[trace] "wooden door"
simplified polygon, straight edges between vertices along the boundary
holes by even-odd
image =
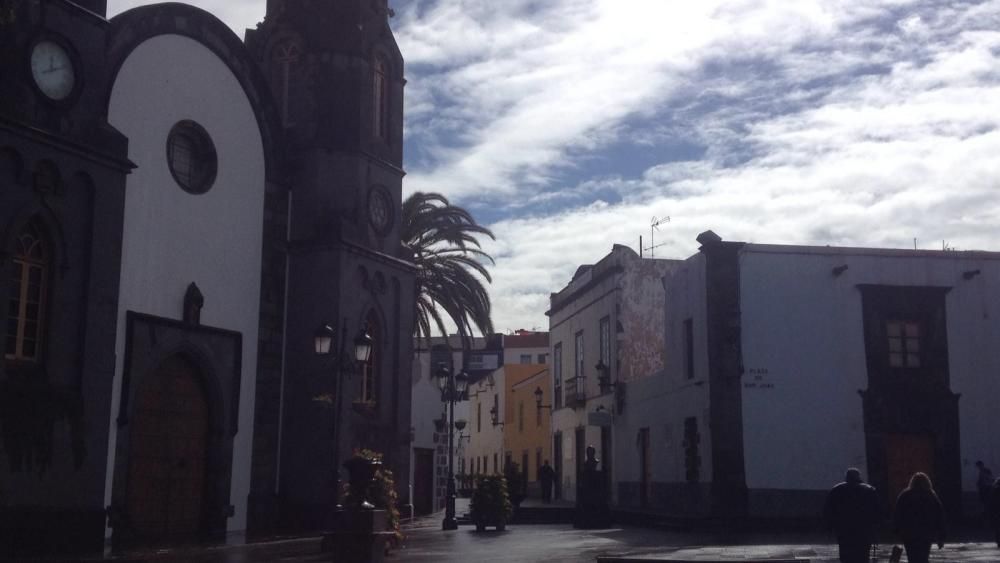
[[[649,428],[641,428],[639,437],[640,499],[640,506],[645,509],[649,506],[651,474],[650,443],[650,439]]]
[[[414,448],[414,468],[413,501],[415,514],[424,515],[433,513],[434,487],[434,449]]]
[[[888,491],[890,506],[894,507],[896,499],[902,490],[906,488],[911,477],[915,472],[924,472],[934,481],[934,444],[932,436],[907,434],[892,434],[887,436],[886,449],[886,459]]]
[[[600,430],[601,434],[601,467],[604,471],[605,479],[605,484],[608,488],[606,489],[610,492],[612,484],[611,477],[612,460],[611,427],[607,426],[602,426]]]
[[[563,458],[563,446],[562,433],[558,432],[554,434],[553,451],[553,459],[555,476],[554,489],[553,494],[555,499],[562,499],[562,493]]]
[[[129,522],[139,542],[152,544],[179,543],[196,540],[202,530],[207,445],[208,405],[194,366],[180,357],[169,358],[152,376],[146,379],[138,391],[131,423],[127,501]]]

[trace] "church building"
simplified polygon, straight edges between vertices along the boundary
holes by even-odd
[[[106,0],[42,0],[35,2],[0,2],[0,295],[6,296],[5,322],[0,323],[0,528],[0,556],[23,551],[100,552],[109,538],[115,548],[222,540],[229,535],[256,535],[321,529],[327,524],[335,493],[334,460],[344,461],[355,448],[383,452],[404,503],[408,503],[410,394],[415,273],[399,237],[402,180],[403,60],[391,33],[387,0],[268,0],[264,20],[242,41],[211,13],[175,2],[140,7],[107,19]],[[314,353],[314,335],[326,325],[336,334],[331,356]],[[361,333],[371,337],[372,354],[363,364],[352,360],[352,343]],[[343,411],[338,422],[323,397],[336,390],[341,379]]]

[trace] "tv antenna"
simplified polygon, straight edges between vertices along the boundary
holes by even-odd
[[[653,216],[650,223],[650,246],[644,248],[643,246],[642,237],[640,237],[640,258],[642,255],[643,251],[649,251],[651,259],[655,257],[655,249],[661,246],[664,246],[668,243],[655,244],[655,232],[657,232],[659,226],[665,223],[669,223],[671,220],[669,216],[660,218]]]

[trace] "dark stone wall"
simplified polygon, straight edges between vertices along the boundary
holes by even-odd
[[[742,424],[742,365],[738,252],[744,244],[700,238],[701,252],[705,255],[707,316],[706,321],[708,352],[710,409],[709,430],[711,434],[712,486],[711,504],[713,516],[738,517],[747,514],[747,499]]]
[[[255,441],[254,495],[264,498],[273,475],[277,480],[273,526],[296,530],[321,528],[328,523],[334,494],[333,439],[334,409],[314,399],[334,391],[339,373],[344,387],[338,460],[344,462],[354,448],[371,448],[384,454],[386,464],[394,473],[401,501],[406,502],[409,474],[410,373],[415,275],[399,240],[402,191],[403,61],[390,31],[385,3],[358,0],[321,2],[270,1],[265,21],[246,35],[247,48],[263,72],[278,106],[287,150],[290,223],[290,239],[287,244],[288,294],[283,394],[274,373],[262,374],[258,385],[258,423]],[[351,365],[341,370],[340,359],[319,358],[312,352],[313,332],[324,323],[346,337],[344,352],[350,354],[353,339],[370,314],[378,319],[382,374],[374,407],[353,404],[360,395],[360,382]],[[373,63],[378,55],[389,60],[389,135],[381,138],[373,129]],[[376,190],[385,190],[391,203],[389,228],[376,229],[369,215],[369,200]],[[284,414],[279,437],[274,413],[280,408]],[[275,253],[269,268],[277,268],[281,253]]]
[[[114,350],[125,177],[129,170],[125,139],[106,124],[100,91],[86,87],[99,82],[106,72],[103,54],[108,23],[93,14],[66,2],[18,2],[12,19],[0,22],[0,142],[0,295],[9,295],[13,237],[28,220],[41,222],[55,254],[48,285],[43,352],[39,363],[0,362],[0,527],[0,558],[22,552],[101,552],[104,541],[104,489]],[[63,101],[50,101],[34,86],[28,61],[33,43],[41,38],[57,41],[68,50],[77,70],[76,89]],[[5,339],[6,324],[0,322],[0,343]]]
[[[895,504],[890,484],[888,450],[894,436],[911,436],[929,440],[933,450],[930,465],[921,469],[931,475],[936,489],[951,517],[956,519],[962,516],[961,463],[959,410],[960,395],[951,391],[950,382],[946,304],[949,287],[861,285],[868,388],[861,393],[864,417],[869,480],[883,494],[887,507]],[[891,319],[920,322],[920,368],[894,368],[889,365],[888,340],[885,323]]]
[[[230,499],[234,438],[238,432],[239,405],[242,374],[242,334],[236,332],[130,312],[126,321],[126,343],[120,402],[115,422],[118,426],[112,488],[111,520],[114,527],[112,540],[115,549],[148,543],[148,539],[137,535],[131,524],[136,515],[129,513],[128,482],[129,468],[133,446],[131,434],[137,399],[143,386],[156,375],[157,369],[173,356],[182,357],[196,368],[209,407],[206,437],[205,477],[203,493],[202,527],[198,539],[205,541],[221,541],[225,539],[228,516],[233,512]]]
[[[278,490],[281,398],[284,363],[284,334],[287,251],[285,243],[287,229],[288,191],[284,186],[269,182],[265,196],[261,291],[260,326],[258,349],[258,371],[255,394],[254,427],[250,496],[248,504],[248,533],[252,536],[264,535],[274,530],[279,517]]]
[[[748,494],[748,515],[757,518],[809,518],[820,519],[823,515],[823,509],[829,490],[796,490],[774,489],[749,489]]]
[[[711,488],[709,484],[693,483],[671,483],[654,481],[650,485],[650,495],[648,508],[641,508],[640,493],[641,483],[636,481],[618,481],[617,485],[618,489],[618,501],[616,508],[620,510],[643,510],[672,516],[691,517],[704,517],[709,515],[708,511]]]

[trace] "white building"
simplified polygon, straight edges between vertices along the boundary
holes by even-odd
[[[502,355],[499,335],[474,338],[470,349],[464,351],[461,338],[452,335],[446,343],[444,337],[432,338],[429,350],[424,342],[417,342],[411,381],[412,388],[411,431],[412,437],[411,461],[414,513],[427,514],[445,508],[448,465],[447,404],[443,402],[436,374],[442,364],[450,370],[465,371],[470,377],[469,395],[474,398],[475,390],[486,385],[491,374],[501,365]],[[455,458],[454,471],[456,475],[467,472],[465,464],[470,457],[468,436],[475,426],[470,405],[471,399],[455,402],[455,420],[458,426],[465,422],[464,428],[455,430],[454,437]]]
[[[581,266],[566,287],[550,296],[549,322],[550,364],[553,384],[552,425],[553,439],[552,464],[557,474],[555,497],[574,501],[578,471],[588,445],[594,445],[605,469],[611,469],[612,479],[619,469],[611,461],[613,450],[611,424],[617,398],[624,398],[627,385],[661,371],[663,367],[663,318],[661,312],[665,301],[661,278],[680,263],[674,260],[644,259],[627,247],[616,244],[610,253],[595,264]]]
[[[995,402],[1000,392],[1000,253],[785,246],[723,242],[710,230],[698,237],[702,249],[665,277],[666,365],[661,375],[628,384],[625,402],[615,416],[618,505],[688,515],[818,516],[827,490],[841,478],[846,467],[857,466],[890,504],[913,471],[927,471],[952,516],[967,511],[975,500],[975,460],[981,459],[993,467],[1000,465],[1000,448],[995,439]]]

